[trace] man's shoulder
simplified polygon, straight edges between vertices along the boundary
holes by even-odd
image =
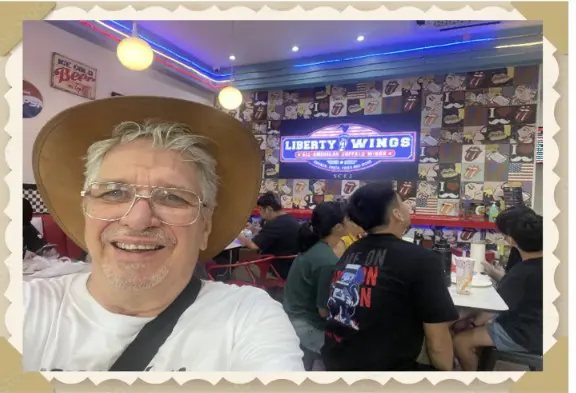
[[[276,324],[285,325],[288,320],[281,304],[275,300],[265,290],[248,285],[240,286],[211,281],[203,281],[203,287],[196,301],[189,311],[196,316],[203,315],[212,320],[213,323],[224,323],[225,320],[231,323],[242,331],[249,327],[256,328],[264,319],[275,325]]]
[[[352,252],[351,253],[364,251],[368,251],[371,249],[382,248],[387,250],[387,253],[392,256],[402,258],[403,261],[424,262],[430,259],[435,259],[439,257],[437,253],[418,245],[400,239],[388,237],[384,239],[374,238],[368,236],[359,240],[353,244],[347,249],[346,253]]]
[[[301,226],[297,219],[290,214],[286,213],[279,216],[274,220],[271,221],[271,223],[276,223],[276,225],[281,226],[286,226],[297,227]]]
[[[254,287],[250,285],[243,285],[243,286],[227,284],[220,282],[205,280],[207,281],[203,281],[203,286],[198,298],[201,301],[205,300],[214,306],[218,304],[219,307],[233,309],[255,303],[263,304],[270,303],[277,303],[267,292],[259,288]],[[211,303],[214,299],[219,299],[217,303]]]
[[[34,279],[30,281],[24,281],[23,286],[23,291],[25,306],[29,302],[35,302],[40,301],[44,302],[49,301],[61,301],[70,287],[74,280],[79,279],[88,274],[89,273],[75,273],[58,277],[43,279]]]

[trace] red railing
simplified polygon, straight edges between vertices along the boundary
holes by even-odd
[[[433,226],[456,227],[483,229],[496,229],[496,225],[486,220],[478,220],[464,219],[457,217],[434,215],[411,215],[411,222],[413,226]],[[312,210],[304,209],[285,209],[284,211],[298,219],[310,219],[312,214]],[[259,212],[257,208],[251,213],[255,216],[259,216]]]

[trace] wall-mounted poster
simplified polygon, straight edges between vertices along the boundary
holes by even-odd
[[[25,80],[23,82],[23,118],[32,118],[38,115],[42,111],[43,107],[43,98],[38,88],[29,82]]]
[[[543,127],[538,127],[537,135],[536,154],[536,163],[538,164],[542,164],[543,162]]]
[[[416,174],[418,167],[419,144],[417,136],[420,126],[420,113],[402,113],[359,117],[349,117],[283,121],[280,127],[281,140],[280,151],[280,178],[350,179],[365,180],[384,178],[402,178],[407,179],[410,174]]]
[[[68,58],[57,53],[53,53],[52,58],[51,87],[85,98],[92,100],[96,99],[97,70],[74,60]]]

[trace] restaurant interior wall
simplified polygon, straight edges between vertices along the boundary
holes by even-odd
[[[32,152],[34,141],[41,127],[53,116],[65,109],[88,101],[88,99],[53,88],[50,82],[52,52],[56,52],[63,56],[84,64],[97,70],[96,99],[110,97],[113,92],[125,95],[148,95],[173,97],[213,105],[214,94],[177,81],[152,69],[138,72],[128,70],[121,65],[114,52],[75,36],[44,21],[25,21],[23,29],[23,79],[35,86],[41,95],[42,109],[35,117],[23,118],[23,184],[35,184],[32,168]]]
[[[260,144],[263,163],[263,179],[260,193],[270,190],[279,192],[284,208],[311,209],[319,202],[346,197],[345,186],[352,181],[357,186],[379,179],[364,180],[316,179],[307,176],[297,179],[280,177],[280,142],[282,123],[296,120],[338,116],[342,122],[362,123],[362,118],[373,115],[402,113],[407,110],[421,111],[421,120],[418,141],[425,148],[417,159],[419,163],[410,178],[397,179],[397,188],[404,187],[409,190],[404,196],[415,208],[416,215],[458,215],[461,200],[470,200],[474,203],[490,205],[492,201],[501,199],[503,185],[522,186],[525,203],[532,205],[535,188],[535,144],[537,127],[541,125],[541,114],[539,89],[541,72],[539,64],[514,67],[503,66],[496,69],[483,69],[437,75],[417,75],[413,77],[391,78],[342,84],[337,83],[309,88],[260,91],[244,91],[244,103],[238,110],[228,112],[249,127]],[[449,167],[456,172],[455,176],[443,177],[442,172]],[[382,177],[386,177],[386,163],[380,164]],[[480,150],[479,154],[467,155],[468,149]],[[343,106],[343,110],[335,115],[335,106]],[[406,105],[409,101],[415,99],[417,105]]]

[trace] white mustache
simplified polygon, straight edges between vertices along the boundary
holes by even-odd
[[[161,244],[169,244],[175,242],[161,230],[154,228],[146,229],[142,231],[137,231],[131,230],[124,228],[116,228],[104,232],[101,237],[104,242],[115,237],[119,237],[124,236],[129,237],[140,238],[148,240],[153,240]]]

